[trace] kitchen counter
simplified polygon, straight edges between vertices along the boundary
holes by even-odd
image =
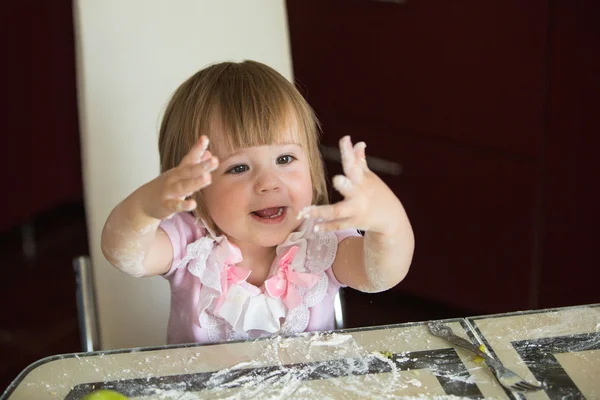
[[[545,390],[524,394],[507,391],[496,380],[484,362],[468,352],[454,347],[443,339],[431,335],[425,322],[318,333],[307,333],[290,337],[277,337],[248,341],[201,345],[196,344],[61,355],[45,358],[31,365],[22,372],[2,395],[1,399],[77,399],[90,392],[101,388],[116,390],[134,399],[162,399],[233,398],[240,399],[283,398],[360,399],[364,398],[471,399],[600,399],[600,304],[584,306],[444,320],[456,333],[479,346],[483,344],[489,354],[530,382],[545,382]]]

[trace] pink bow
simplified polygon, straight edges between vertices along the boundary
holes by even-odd
[[[223,246],[223,251],[226,253],[224,262],[225,266],[221,271],[221,295],[216,304],[216,310],[220,310],[219,309],[226,298],[227,293],[231,284],[238,284],[245,281],[251,273],[251,269],[244,267],[239,267],[234,265],[242,261],[241,251],[238,247],[232,244],[227,243]]]
[[[252,271],[248,268],[235,266],[233,265],[227,265],[225,273],[222,274],[222,280],[221,280],[223,291],[227,292],[231,281],[232,283],[238,284],[245,281],[249,276]]]
[[[308,288],[313,287],[319,279],[319,276],[308,273],[297,272],[289,268],[292,260],[299,248],[294,246],[280,257],[278,270],[276,274],[265,282],[265,286],[268,293],[271,297],[281,297],[285,305],[290,309],[296,308],[302,301],[298,291],[297,286]]]

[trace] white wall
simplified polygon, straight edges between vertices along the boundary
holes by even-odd
[[[159,171],[157,141],[160,119],[168,98],[178,85],[203,66],[219,61],[253,59],[269,64],[291,80],[292,74],[285,0],[76,0],[74,14],[77,46],[78,94],[85,199],[91,256],[94,268],[102,349],[157,345],[165,344],[169,301],[168,283],[159,277],[136,279],[127,277],[109,265],[100,252],[100,233],[108,214],[115,205],[137,187],[156,176]]]

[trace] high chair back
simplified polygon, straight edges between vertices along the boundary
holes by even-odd
[[[74,0],[74,15],[78,101],[85,202],[91,263],[79,263],[80,267],[89,265],[95,294],[96,328],[86,322],[83,329],[99,331],[93,345],[101,350],[165,344],[170,299],[168,283],[160,277],[138,279],[127,277],[108,264],[99,248],[102,228],[112,208],[136,188],[157,176],[159,172],[157,141],[161,116],[171,94],[186,79],[201,68],[219,61],[252,59],[268,64],[292,81],[292,69],[285,0],[235,0],[223,1],[201,0],[178,0],[175,7],[172,2],[139,0],[112,0],[94,1]],[[92,311],[82,302],[82,316],[88,316]],[[81,299],[91,296],[81,284]]]
[[[89,352],[94,351],[100,348],[98,325],[94,289],[93,276],[90,259],[86,256],[79,256],[73,260],[73,265],[76,281],[76,297],[81,345],[82,351]]]

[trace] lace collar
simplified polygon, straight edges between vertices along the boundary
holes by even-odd
[[[337,240],[334,233],[312,233],[312,221],[306,220],[281,244],[277,246],[275,260],[265,284],[259,288],[246,282],[250,272],[248,268],[237,266],[243,259],[240,249],[223,235],[217,236],[202,220],[197,219],[198,226],[205,235],[196,241],[187,245],[185,255],[175,268],[186,267],[202,284],[200,294],[198,312],[200,325],[207,329],[209,338],[213,341],[261,336],[261,332],[269,334],[303,332],[308,324],[309,316],[308,308],[318,304],[323,298],[327,289],[328,279],[324,271],[332,265],[337,248]]]

